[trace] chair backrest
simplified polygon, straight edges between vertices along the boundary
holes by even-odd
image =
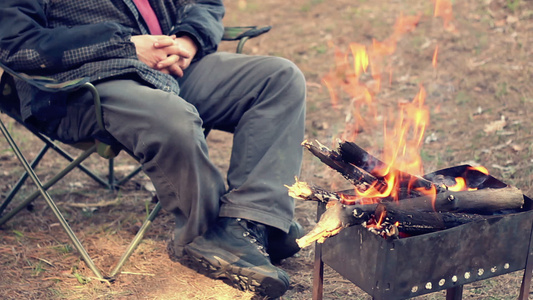
[[[0,112],[4,113],[24,126],[35,135],[46,136],[37,128],[33,125],[27,122],[24,122],[20,112],[20,100],[16,91],[14,77],[11,76],[12,72],[5,72],[1,69],[4,73],[0,75]],[[96,143],[97,145],[97,153],[104,158],[108,159],[116,157],[121,150],[121,146],[113,140],[110,139],[106,142],[95,140],[81,141],[73,144],[68,142],[68,144],[73,147],[82,150],[86,150]],[[45,78],[43,82],[39,82],[44,79],[40,77],[27,77],[30,80],[37,78],[38,84],[33,86],[41,87],[41,84],[48,85],[47,82],[51,83],[50,87],[57,84]],[[51,87],[55,90],[68,92],[71,88],[64,89],[62,85],[57,85],[57,87]],[[75,79],[74,84],[78,89],[80,86],[79,81]],[[47,136],[50,140],[55,140],[55,137]],[[19,78],[20,74],[14,74]]]
[[[0,111],[19,121],[23,121],[20,114],[20,102],[17,94],[15,91],[15,87],[13,79],[9,74],[0,69]]]

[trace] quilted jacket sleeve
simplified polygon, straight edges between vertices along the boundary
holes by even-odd
[[[171,34],[182,35],[186,34],[192,37],[196,42],[199,49],[194,59],[198,59],[206,55],[216,51],[224,33],[224,29],[222,21],[225,11],[223,4],[221,0],[197,0],[185,5],[180,8],[177,19],[173,27]]]
[[[90,61],[124,57],[136,58],[135,46],[130,42],[131,30],[116,23],[108,22],[93,24],[47,28],[46,9],[46,0],[1,0],[0,5],[0,60],[9,67],[18,72],[32,72],[46,69],[47,72],[59,72],[76,67]]]

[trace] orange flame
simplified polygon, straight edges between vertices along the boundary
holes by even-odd
[[[393,130],[385,133],[385,146],[384,161],[390,162],[388,168],[383,174],[387,174],[392,167],[413,174],[422,174],[423,172],[421,160],[419,152],[425,130],[429,122],[429,109],[424,105],[426,94],[425,90],[422,86],[419,92],[411,103],[401,104],[399,114],[396,118],[395,124]]]
[[[377,109],[374,97],[380,92],[382,80],[388,75],[390,84],[392,84],[392,76],[391,57],[396,50],[399,40],[406,34],[416,29],[421,18],[420,14],[407,16],[402,14],[396,19],[392,33],[389,37],[382,41],[373,40],[370,47],[356,43],[351,43],[346,54],[330,43],[330,47],[334,47],[335,68],[328,73],[323,79],[335,107],[339,106],[338,88],[350,96],[350,106],[346,129],[342,138],[346,140],[354,139],[364,126],[368,126],[367,122],[370,116],[374,117],[373,121],[377,121]],[[399,185],[402,180],[399,176],[398,170],[411,174],[423,174],[422,161],[420,155],[420,151],[425,131],[429,123],[429,108],[425,105],[426,91],[422,85],[418,93],[411,102],[399,102],[398,114],[395,118],[383,120],[384,131],[383,152],[383,161],[389,163],[380,170],[373,170],[372,173],[380,176],[384,180],[378,184],[376,181],[372,186],[364,191],[356,190],[357,197],[361,202],[373,201],[379,198],[389,197],[397,199],[399,190]],[[452,6],[450,0],[433,0],[435,4],[434,16],[442,18],[445,26],[451,28],[452,12]],[[432,195],[434,203],[436,197],[435,188],[427,190],[423,188],[416,188],[421,194]],[[432,59],[432,65],[436,70],[439,48],[437,44]],[[369,79],[369,71],[372,79]]]
[[[436,17],[441,17],[443,21],[444,28],[448,30],[455,31],[455,30],[454,26],[450,23],[453,19],[453,15],[452,4],[450,0],[434,0],[435,4],[434,15]]]
[[[437,45],[434,52],[432,62],[433,67],[435,68],[437,67],[437,63],[438,49],[438,45]]]
[[[471,170],[475,170],[480,172],[486,175],[489,175],[489,171],[483,166],[471,166],[467,169]]]
[[[457,177],[456,179],[455,177],[456,184],[452,186],[448,186],[448,189],[452,191],[461,191],[466,190],[466,186],[467,187],[465,179],[461,177]]]

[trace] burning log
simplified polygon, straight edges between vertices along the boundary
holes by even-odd
[[[296,241],[300,248],[307,247],[316,241],[322,243],[329,237],[333,236],[339,233],[342,229],[353,225],[360,224],[364,221],[357,219],[353,214],[353,208],[336,201],[332,201],[327,205],[327,209],[322,215],[314,228],[304,236]]]
[[[300,181],[296,177],[296,182],[291,186],[284,185],[289,189],[289,194],[292,198],[297,199],[309,201],[316,201],[320,202],[327,203],[331,201],[336,201],[343,202],[356,201],[356,197],[353,195],[353,191],[347,191],[331,192],[316,186],[309,185],[308,183]]]
[[[467,191],[447,191],[434,195],[427,195],[393,202],[388,199],[368,199],[355,196],[348,191],[332,192],[319,188],[297,180],[293,186],[288,186],[290,196],[296,199],[312,201],[317,201],[327,203],[333,200],[350,205],[374,202],[375,204],[362,205],[374,209],[378,202],[395,205],[399,209],[403,211],[416,212],[447,212],[464,213],[487,214],[508,210],[520,209],[524,204],[523,194],[518,188],[509,186],[502,188],[489,188]]]
[[[385,164],[362,149],[353,143],[347,142],[341,143],[338,151],[331,150],[317,142],[319,146],[315,146],[311,143],[304,141],[302,145],[325,164],[337,171],[360,191],[363,192],[372,187],[381,193],[389,187],[384,177],[378,174],[375,170],[382,170],[386,168]],[[444,185],[435,183],[421,177],[412,175],[392,168],[389,173],[395,174],[399,179],[399,191],[400,199],[420,196],[424,190],[433,190],[437,193],[445,192],[448,189]]]
[[[524,202],[523,194],[517,188],[508,187],[499,189],[487,189],[449,193],[442,193],[443,199],[453,198],[452,204],[443,206],[444,210],[438,211],[433,211],[430,197],[421,197],[395,202],[390,202],[359,205],[346,205],[338,201],[330,201],[316,226],[307,234],[296,241],[301,248],[309,246],[314,242],[322,243],[328,238],[335,235],[348,226],[361,225],[367,227],[373,232],[388,238],[395,238],[401,235],[416,235],[443,230],[464,224],[472,221],[490,218],[494,215],[483,215],[478,213],[482,212],[486,213],[510,209],[520,209]],[[484,205],[483,197],[490,198],[489,202],[494,201],[488,208]],[[497,203],[497,199],[504,199],[503,203]],[[443,197],[448,194],[448,198]]]
[[[353,143],[341,142],[338,150],[331,150],[319,143],[318,147],[304,141],[303,146],[327,165],[342,174],[355,188],[351,191],[332,192],[297,180],[293,186],[288,186],[290,195],[294,198],[328,203],[326,210],[313,230],[297,241],[300,247],[305,247],[316,241],[320,243],[349,226],[358,225],[364,226],[373,232],[387,238],[394,238],[404,235],[416,235],[450,228],[476,220],[485,219],[501,213],[516,212],[524,207],[524,196],[518,188],[509,186],[484,173],[469,166],[461,166],[439,171],[422,177],[389,168],[382,162]],[[450,190],[448,186],[452,187],[459,179],[463,181],[465,190],[456,191]],[[387,178],[379,173],[386,169],[394,174],[395,182],[389,183]],[[381,191],[395,189],[396,198]],[[369,189],[379,191],[373,196],[366,196]]]
[[[433,211],[440,212],[472,213],[479,214],[491,214],[502,211],[507,210],[519,209],[523,206],[524,202],[523,194],[518,188],[509,186],[502,188],[494,189],[490,188],[467,191],[452,191],[448,190],[444,192],[434,195],[429,195],[406,199],[396,202],[391,202],[396,204],[398,208],[406,211],[421,212],[429,212]]]
[[[381,170],[386,169],[387,165],[361,148],[357,144],[350,142],[343,142],[339,144],[339,153],[343,160],[349,163],[353,164],[379,178],[380,177],[372,172],[375,170]],[[409,182],[410,186],[410,189],[423,188],[427,190],[435,189],[437,194],[446,191],[447,189],[445,185],[430,181],[422,177],[413,175],[397,170],[390,170],[398,175],[402,178],[401,182]]]
[[[387,183],[381,179],[377,178],[366,171],[354,165],[344,161],[338,152],[331,150],[319,143],[319,147],[315,146],[311,143],[305,141],[301,144],[324,163],[338,172],[359,190],[362,192],[366,191],[369,187],[373,185],[375,189],[381,191],[386,189]]]
[[[395,208],[394,205],[387,205],[379,204],[374,213],[375,217],[383,223],[394,224],[398,231],[406,235],[418,235],[443,230],[471,222],[476,220],[487,219],[484,216],[476,214],[455,213],[443,212],[419,212],[405,211]]]

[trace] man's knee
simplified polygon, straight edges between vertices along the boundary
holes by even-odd
[[[300,69],[291,61],[287,59],[278,57],[269,57],[267,64],[270,68],[270,70],[274,73],[276,77],[280,82],[288,84],[295,89],[303,94],[305,91],[305,87],[306,85],[304,76]]]
[[[277,57],[270,57],[266,65],[268,65],[272,73],[271,77],[273,84],[269,92],[276,93],[281,92],[282,101],[279,102],[288,110],[299,111],[305,109],[306,89],[306,83],[304,75],[301,71],[293,62],[283,58]]]
[[[148,87],[137,82],[123,81],[113,84],[101,85],[101,90],[103,97],[104,118],[108,131],[120,139],[121,136],[125,138],[132,137],[145,141],[151,141],[156,135],[158,140],[165,141],[169,144],[180,143],[183,147],[185,142],[195,135],[202,134],[201,126],[202,122],[195,107],[178,96],[173,94]]]

